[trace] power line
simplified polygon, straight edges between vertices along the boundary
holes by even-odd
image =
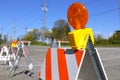
[[[118,9],[120,8],[115,8],[113,9],[112,9],[102,12],[90,15],[90,17],[97,16],[109,13],[116,11],[120,10]]]

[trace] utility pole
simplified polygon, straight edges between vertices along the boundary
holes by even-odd
[[[13,25],[14,31],[14,38],[13,38],[15,41],[16,31],[16,22],[15,20]]]
[[[47,5],[46,0],[44,0],[43,4],[42,5],[43,16],[42,17],[42,29],[41,27],[42,31],[42,41],[45,41],[45,33],[44,33],[46,30],[46,13],[48,10],[48,9]]]
[[[26,41],[27,29],[29,28],[25,27],[25,41]]]
[[[45,27],[46,25],[46,13],[48,10],[48,9],[47,5],[46,0],[44,0],[43,4],[42,5],[43,17],[42,16],[43,25],[41,26]]]
[[[119,14],[118,13],[119,17],[119,27],[120,25],[120,0],[118,0],[118,4]]]

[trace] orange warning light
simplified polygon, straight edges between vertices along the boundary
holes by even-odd
[[[18,43],[18,41],[17,40],[13,40],[12,43],[12,47],[16,47]]]
[[[82,4],[78,2],[76,2],[72,4],[68,9],[67,16],[69,24],[76,30],[80,29],[84,29],[86,24],[87,24],[88,18],[88,12],[85,6]]]
[[[13,44],[17,44],[19,42],[17,40],[13,40],[12,43]]]

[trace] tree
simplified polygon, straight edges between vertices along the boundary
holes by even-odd
[[[23,40],[36,41],[39,39],[40,35],[40,31],[36,28],[34,28],[33,31],[28,32],[22,39]]]
[[[54,24],[54,27],[52,29],[52,34],[55,39],[60,40],[68,40],[68,36],[67,38],[68,32],[70,32],[70,28],[68,24],[65,20],[59,19],[61,20],[57,20]]]
[[[22,40],[26,40],[33,41],[34,40],[33,37],[33,32],[28,32],[26,36],[24,36]]]
[[[4,43],[3,42],[2,35],[0,33],[0,44]]]
[[[41,31],[41,37],[42,41],[45,41],[47,37],[47,33],[49,32],[47,28],[44,26],[42,27],[40,33]]]
[[[111,44],[120,44],[120,30],[119,30],[115,32],[108,40]]]
[[[40,31],[36,28],[34,29],[33,30],[33,40],[38,40],[40,37]]]
[[[106,45],[104,44],[109,44],[107,40],[108,39],[104,39],[101,34],[98,34],[95,39],[95,44]]]

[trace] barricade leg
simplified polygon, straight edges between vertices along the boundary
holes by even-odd
[[[25,59],[29,69],[29,72],[28,70],[29,73],[26,73],[30,76],[33,76],[34,72],[34,70],[33,65],[29,56],[30,55],[26,47],[24,47],[23,49],[22,47],[24,58],[25,56]]]
[[[18,53],[17,53],[15,61],[13,63],[13,67],[11,67],[9,74],[8,78],[9,77],[12,77],[19,65],[20,60],[22,56],[22,51],[21,47],[18,51]]]

